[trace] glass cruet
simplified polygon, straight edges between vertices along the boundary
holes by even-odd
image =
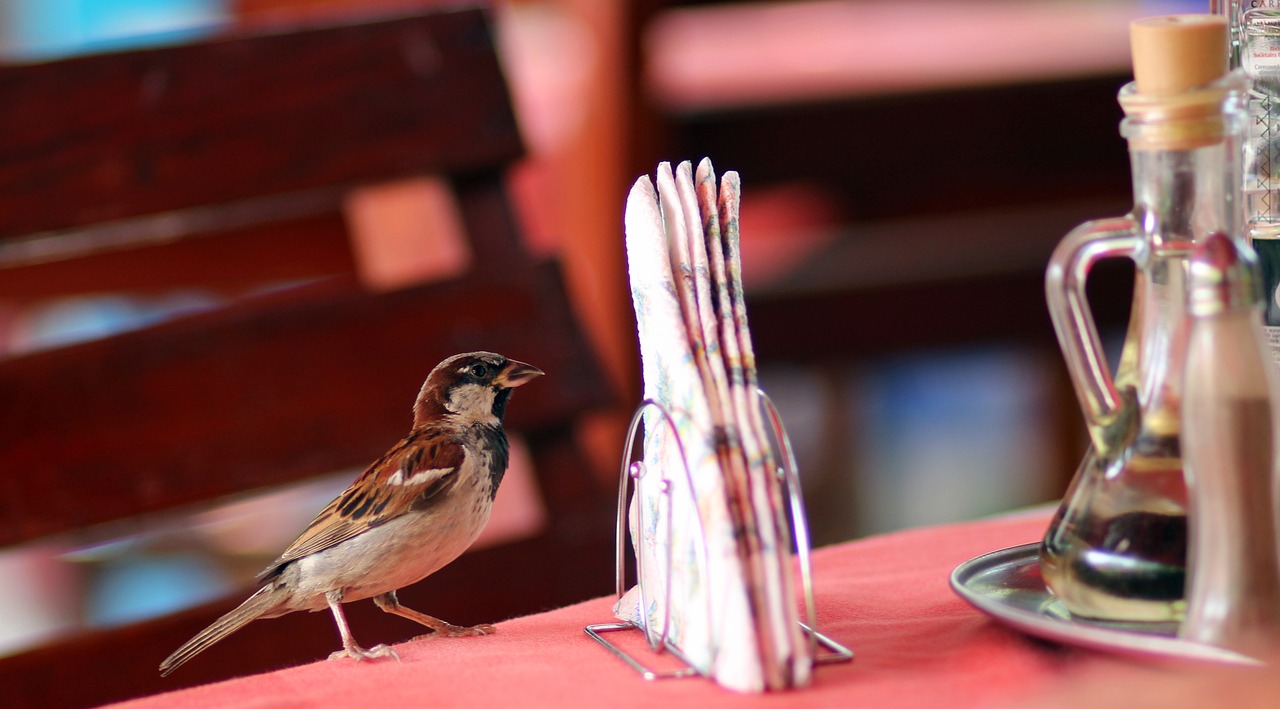
[[[1073,616],[1120,621],[1175,621],[1183,614],[1187,539],[1187,498],[1180,447],[1180,392],[1190,319],[1187,308],[1187,267],[1194,243],[1212,232],[1242,235],[1239,162],[1244,78],[1227,70],[1226,19],[1210,15],[1183,15],[1134,21],[1131,27],[1135,80],[1120,90],[1119,101],[1126,115],[1120,126],[1130,150],[1134,207],[1125,217],[1086,222],[1066,236],[1052,255],[1046,276],[1046,295],[1057,335],[1089,431],[1090,445],[1043,540],[1040,553],[1042,574],[1048,587]],[[1135,264],[1135,285],[1129,325],[1113,378],[1084,293],[1087,276],[1097,261],[1126,257]]]

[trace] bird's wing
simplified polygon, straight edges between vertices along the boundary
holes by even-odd
[[[422,507],[453,485],[465,457],[465,448],[451,436],[439,430],[413,433],[367,469],[341,494],[326,506],[294,542],[258,576],[260,580],[270,577],[288,562],[332,547],[415,509]]]

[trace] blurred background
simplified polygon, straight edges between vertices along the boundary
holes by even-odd
[[[588,461],[578,473],[603,501],[613,494],[626,421],[639,396],[638,353],[622,249],[623,200],[631,183],[663,161],[710,159],[742,176],[743,269],[763,386],[780,408],[797,455],[815,543],[828,544],[905,527],[963,520],[1053,500],[1061,495],[1086,444],[1043,301],[1043,268],[1056,241],[1081,220],[1125,213],[1129,206],[1128,165],[1114,93],[1129,79],[1127,22],[1144,15],[1207,11],[1207,3],[1146,0],[817,0],[742,2],[627,0],[505,0],[485,3],[526,153],[504,174],[524,245],[532,258],[559,262],[573,311],[613,397],[575,425]],[[18,656],[56,639],[118,627],[235,596],[356,473],[346,465],[325,476],[128,523],[61,534],[0,549],[0,653]],[[368,186],[346,200],[347,237],[308,236],[309,252],[281,259],[275,269],[244,269],[245,252],[211,247],[174,262],[99,261],[88,279],[73,268],[18,274],[6,259],[30,259],[13,247],[0,251],[0,358],[13,362],[203,314],[299,285],[350,277],[372,293],[455,275],[444,255],[406,270],[380,234],[439,219],[429,186],[394,183]],[[401,0],[0,0],[0,61],[19,68],[97,54],[368,20],[390,14],[452,10],[472,3]],[[518,457],[482,546],[498,546],[548,524],[538,473],[526,451]],[[1094,309],[1114,353],[1128,311],[1128,268],[1121,263],[1094,278]],[[162,286],[134,287],[130,269],[171,268],[185,262]],[[591,571],[600,581],[568,593],[572,600],[607,593],[613,586],[608,561]],[[6,79],[0,74],[0,111],[25,111],[4,98]],[[611,501],[598,508],[603,530],[612,525]],[[405,424],[414,389],[402,391]],[[9,469],[1,477],[37,475],[38,471]],[[329,619],[309,619],[327,636]],[[404,433],[389,428],[386,445]]]

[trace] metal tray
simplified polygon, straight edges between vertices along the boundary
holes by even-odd
[[[1176,637],[1177,623],[1119,623],[1073,618],[1066,609],[1047,589],[1040,574],[1037,543],[1033,543],[992,552],[972,559],[958,566],[951,575],[951,584],[956,593],[981,611],[1018,630],[1042,639],[1104,651],[1158,658],[1202,660],[1239,665],[1262,664],[1254,658],[1220,648],[1187,641]]]

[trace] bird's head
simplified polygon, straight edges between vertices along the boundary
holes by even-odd
[[[501,422],[505,412],[505,407],[513,389],[543,374],[537,367],[486,351],[453,355],[435,367],[423,385],[414,407],[415,426],[446,416],[455,416],[470,421],[496,424]]]

